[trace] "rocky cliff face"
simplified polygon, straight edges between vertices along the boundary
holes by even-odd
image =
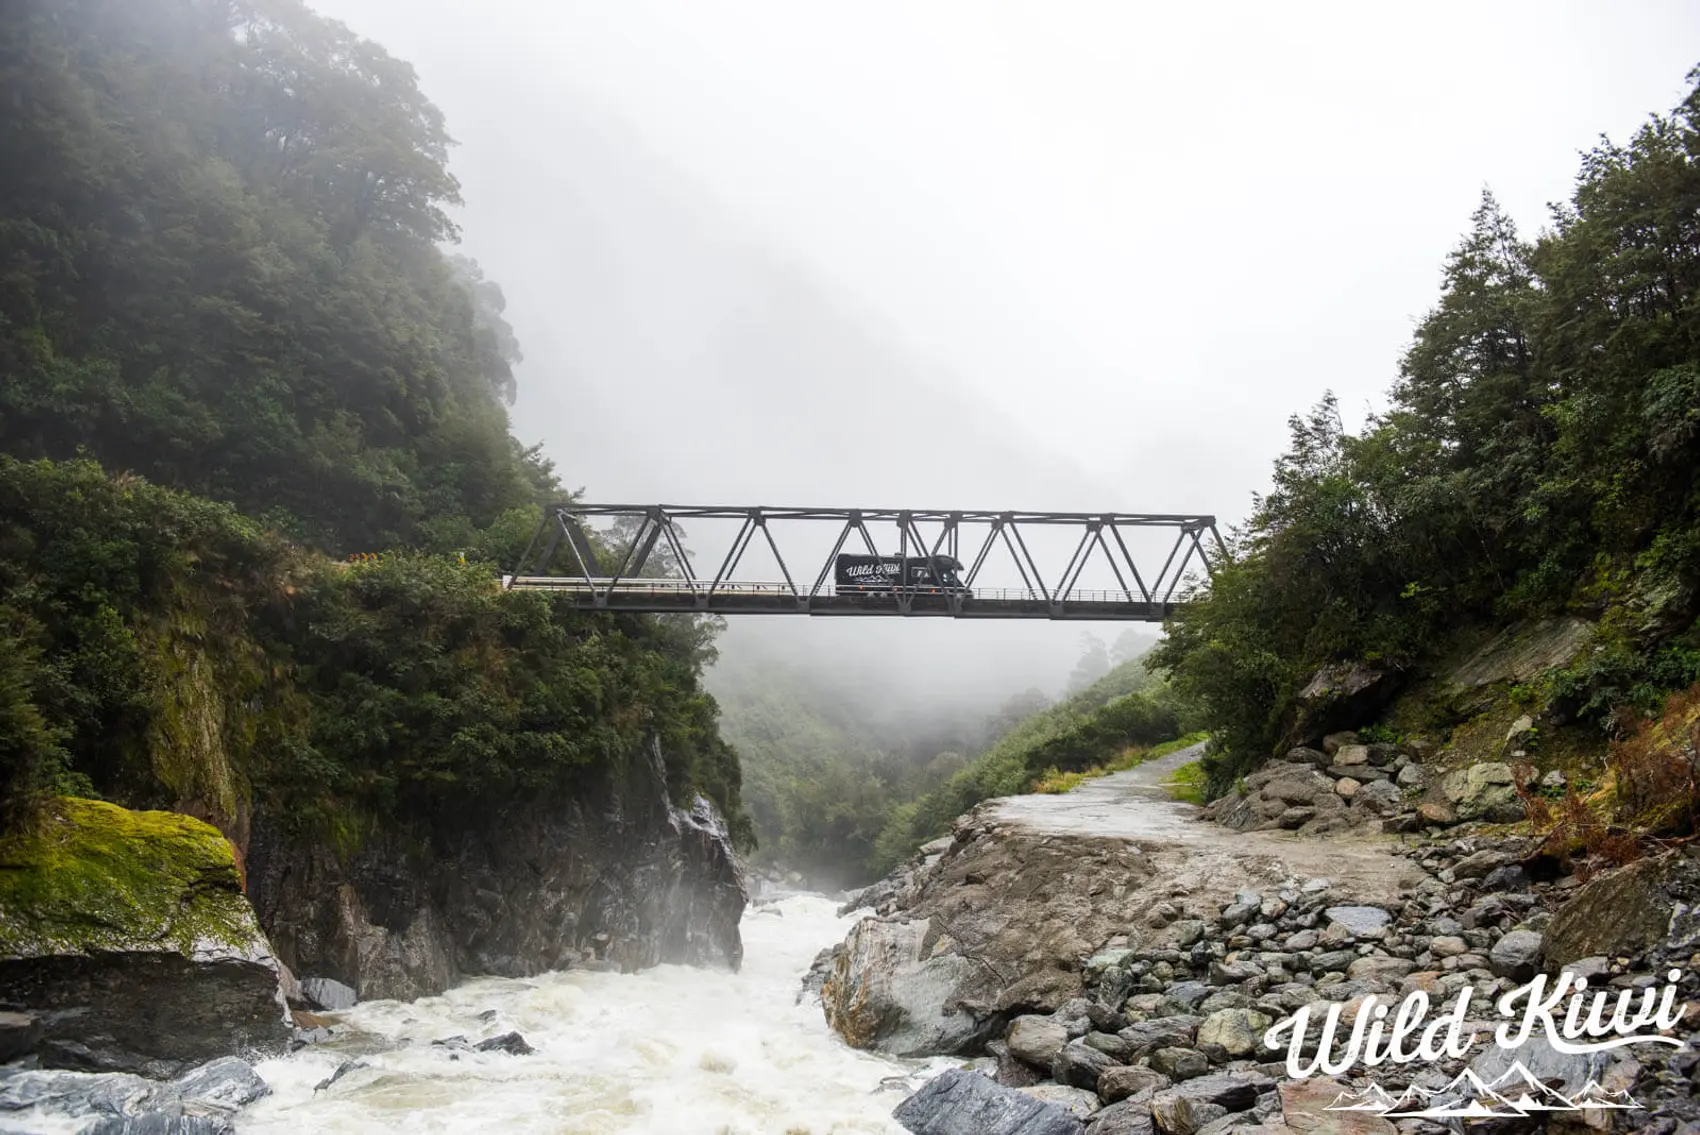
[[[376,836],[347,858],[324,846],[288,842],[259,817],[249,855],[249,893],[279,957],[299,975],[334,978],[355,988],[361,998],[412,998],[439,993],[464,975],[525,976],[579,964],[603,964],[629,970],[664,962],[738,968],[743,957],[738,924],[747,900],[746,884],[722,819],[710,801],[699,797],[684,809],[670,802],[657,766],[578,799],[555,805],[528,805],[425,847],[394,834]]]

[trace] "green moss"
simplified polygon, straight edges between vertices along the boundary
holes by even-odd
[[[172,812],[136,812],[98,801],[61,796],[46,807],[35,825],[0,838],[0,958],[50,954],[92,954],[107,951],[149,949],[190,953],[198,944],[248,949],[259,933],[243,892],[231,845],[212,825]]]

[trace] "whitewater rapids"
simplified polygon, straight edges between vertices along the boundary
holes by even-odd
[[[836,917],[834,902],[819,895],[797,895],[746,911],[742,924],[746,960],[739,974],[667,965],[631,975],[572,971],[521,980],[487,978],[470,981],[439,996],[411,1002],[371,1001],[340,1015],[348,1028],[334,1041],[256,1066],[273,1091],[239,1115],[240,1135],[302,1135],[309,1132],[503,1133],[513,1135],[902,1135],[889,1112],[929,1072],[950,1064],[901,1062],[849,1049],[827,1029],[818,1002],[795,1003],[800,980],[818,950],[843,938],[854,919]],[[431,1041],[459,1035],[473,1042],[517,1029],[536,1051],[531,1056],[449,1051]],[[350,1057],[364,1062],[321,1091],[314,1090]]]

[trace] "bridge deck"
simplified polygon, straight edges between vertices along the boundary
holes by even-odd
[[[1124,591],[1075,590],[1063,597],[1051,598],[1040,592],[1021,589],[980,589],[952,594],[913,589],[876,593],[840,593],[827,586],[813,595],[797,592],[785,583],[724,582],[714,587],[703,581],[668,580],[592,581],[581,578],[545,576],[504,576],[503,585],[508,589],[569,592],[580,609],[651,613],[762,614],[828,616],[878,616],[1162,622],[1180,608],[1177,602],[1148,601]]]

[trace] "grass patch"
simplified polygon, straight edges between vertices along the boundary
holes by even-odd
[[[1170,781],[1162,785],[1172,798],[1179,801],[1200,805],[1206,804],[1206,793],[1208,777],[1201,763],[1194,761],[1176,769]]]
[[[1072,790],[1088,779],[1104,775],[1106,770],[1098,768],[1074,772],[1061,772],[1053,767],[1045,770],[1035,782],[1032,789],[1033,793],[1050,794],[1061,794]]]
[[[1209,735],[1206,731],[1198,731],[1148,748],[1130,747],[1102,769],[1106,772],[1125,771],[1145,762],[1163,757],[1179,750],[1206,741]]]
[[[1033,783],[1030,791],[1034,793],[1059,794],[1073,790],[1086,780],[1128,770],[1144,763],[1206,740],[1208,736],[1207,732],[1200,731],[1149,747],[1129,746],[1110,762],[1078,771],[1063,772],[1054,767],[1047,768]],[[1191,769],[1198,768],[1196,763],[1184,767]]]

